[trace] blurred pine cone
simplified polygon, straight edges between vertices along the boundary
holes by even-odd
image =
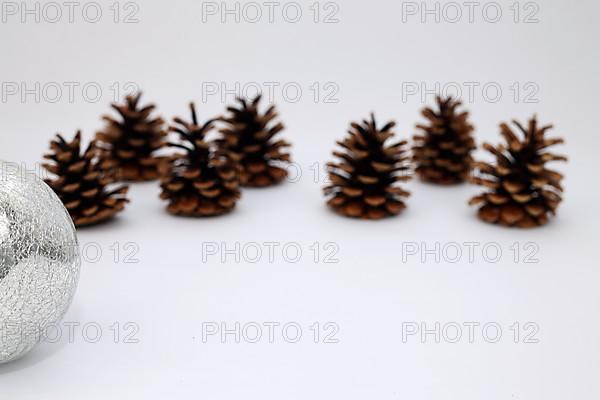
[[[218,142],[221,148],[238,156],[241,167],[241,181],[243,185],[253,187],[265,187],[279,183],[287,177],[286,165],[290,160],[290,155],[283,149],[291,145],[283,140],[274,140],[275,136],[285,128],[281,122],[273,123],[278,116],[274,105],[270,106],[264,114],[260,113],[258,109],[261,96],[259,95],[253,101],[249,102],[242,98],[237,99],[239,106],[228,107],[229,115],[222,120],[228,125],[220,131],[223,136]]]
[[[100,151],[102,169],[111,172],[117,180],[131,181],[135,182],[140,181],[154,180],[158,178],[160,165],[165,159],[154,154],[166,144],[166,133],[164,129],[164,121],[160,118],[151,116],[155,106],[149,105],[143,107],[139,106],[141,94],[126,96],[125,104],[114,103],[110,106],[119,113],[120,121],[107,115],[102,118],[108,123],[103,131],[97,133],[96,137]]]
[[[518,122],[513,121],[525,137],[521,140],[506,123],[500,125],[501,133],[508,144],[495,146],[485,143],[484,148],[496,157],[496,165],[478,161],[474,166],[481,177],[472,177],[472,182],[485,186],[491,190],[471,199],[470,205],[480,205],[478,214],[482,221],[526,228],[547,224],[549,214],[554,215],[559,204],[562,200],[561,194],[564,188],[560,185],[564,175],[546,168],[546,163],[552,161],[567,161],[566,157],[550,153],[545,150],[553,145],[565,143],[562,138],[546,138],[545,134],[553,125],[539,127],[535,116],[530,120],[527,129]]]
[[[413,148],[413,160],[416,165],[416,172],[423,181],[440,184],[453,184],[467,181],[471,168],[472,159],[471,153],[476,147],[472,136],[473,126],[468,123],[468,112],[457,113],[456,109],[462,103],[449,97],[444,99],[438,95],[436,99],[438,107],[437,112],[430,108],[425,108],[422,113],[429,121],[429,125],[417,125],[417,127],[424,131],[423,135],[414,135],[415,144]]]

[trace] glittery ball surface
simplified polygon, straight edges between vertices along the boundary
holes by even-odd
[[[79,247],[75,229],[71,219],[59,198],[43,181],[30,172],[23,171],[17,164],[0,161],[0,363],[12,361],[26,354],[38,343],[44,340],[44,334],[50,327],[59,323],[70,305],[79,279],[80,266]]]

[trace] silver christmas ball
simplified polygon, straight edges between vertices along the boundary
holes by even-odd
[[[76,289],[80,270],[79,248],[75,228],[70,217],[60,200],[46,184],[32,173],[21,170],[15,163],[0,162],[0,363],[12,361],[26,354],[39,342],[43,340],[45,332],[59,323],[69,307]]]

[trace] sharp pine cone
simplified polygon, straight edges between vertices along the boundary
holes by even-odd
[[[177,133],[181,140],[177,143],[171,143],[170,146],[182,149],[186,152],[172,157],[169,165],[165,167],[164,175],[161,181],[161,198],[170,201],[167,209],[171,214],[197,217],[221,215],[232,210],[240,197],[239,180],[239,168],[235,156],[217,147],[215,141],[207,141],[206,136],[213,128],[214,120],[210,120],[202,125],[198,124],[195,108],[191,103],[192,122],[188,123],[178,118],[174,118],[175,126],[170,127],[170,131]]]
[[[409,159],[405,152],[406,141],[402,141],[389,145],[384,144],[388,139],[394,136],[392,129],[396,123],[391,122],[378,129],[373,114],[370,121],[364,120],[362,124],[352,123],[349,132],[349,136],[342,141],[336,142],[345,150],[341,152],[337,151],[332,153],[341,160],[336,163],[329,163],[331,184],[324,189],[325,194],[330,197],[328,204],[336,212],[345,216],[367,219],[377,219],[398,214],[406,207],[403,198],[409,196],[408,192],[394,184],[399,181],[404,182],[410,180],[409,167],[406,163]]]
[[[110,177],[106,176],[100,168],[96,158],[96,150],[93,141],[81,155],[80,149],[81,133],[78,131],[73,141],[67,142],[60,134],[50,143],[51,153],[44,155],[44,158],[51,161],[43,164],[44,168],[54,175],[54,179],[45,179],[46,183],[55,191],[64,204],[72,218],[75,225],[79,227],[103,222],[123,210],[125,205],[128,201],[126,195],[128,190],[128,186],[109,187],[113,181]]]
[[[116,179],[128,181],[144,181],[157,179],[159,175],[160,164],[165,161],[163,157],[157,157],[155,152],[166,144],[164,126],[164,121],[160,118],[151,116],[155,106],[149,105],[143,107],[139,106],[141,92],[134,96],[127,96],[124,104],[112,104],[111,106],[120,116],[120,120],[107,116],[103,117],[107,124],[104,130],[97,133],[98,146],[101,151],[100,155],[102,168],[113,173]]]
[[[535,116],[530,120],[527,129],[518,122],[513,121],[525,137],[521,140],[506,123],[500,125],[501,133],[507,144],[495,146],[485,143],[484,148],[496,157],[496,165],[480,162],[473,165],[480,176],[471,179],[474,183],[488,187],[489,191],[471,199],[470,205],[480,205],[478,214],[482,221],[526,228],[547,224],[549,214],[554,215],[558,206],[562,199],[561,194],[563,190],[561,183],[564,175],[546,168],[546,163],[552,161],[567,161],[566,157],[547,152],[547,148],[564,142],[562,138],[546,138],[545,134],[553,125],[539,127]]]
[[[468,112],[456,112],[457,107],[461,105],[460,101],[449,98],[444,99],[438,95],[436,99],[438,107],[437,112],[430,108],[425,108],[422,113],[429,121],[429,125],[417,125],[418,128],[424,131],[424,135],[415,135],[414,139],[416,143],[413,148],[413,161],[416,165],[416,172],[423,181],[440,184],[454,184],[466,181],[471,170],[472,159],[471,152],[476,148],[472,133],[474,129],[468,122]]]
[[[274,123],[275,119],[278,115],[274,105],[270,106],[264,114],[259,113],[258,107],[261,97],[260,95],[250,102],[242,98],[238,98],[239,107],[228,107],[229,115],[222,119],[228,126],[220,130],[223,137],[219,142],[221,148],[234,153],[238,155],[241,168],[241,181],[243,185],[253,187],[264,187],[276,184],[284,180],[287,176],[287,171],[283,168],[290,160],[290,155],[283,149],[291,145],[283,140],[274,140],[274,136],[284,129],[282,122]]]

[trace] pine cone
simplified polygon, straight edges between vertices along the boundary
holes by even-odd
[[[482,177],[473,177],[471,182],[491,188],[489,192],[482,194],[471,199],[470,205],[482,204],[478,213],[479,217],[486,222],[525,228],[543,225],[548,222],[548,214],[554,214],[561,200],[563,174],[545,168],[548,161],[567,161],[566,157],[545,152],[546,148],[564,142],[562,138],[545,138],[546,131],[552,128],[552,124],[539,128],[536,115],[530,120],[528,128],[524,128],[519,122],[513,121],[523,134],[525,139],[520,140],[507,124],[500,124],[501,133],[507,143],[507,147],[500,145],[496,147],[485,143],[484,148],[495,156],[497,165],[479,162],[473,165]]]
[[[274,141],[273,137],[284,129],[284,125],[280,121],[274,125],[270,124],[278,115],[273,104],[264,114],[259,114],[258,107],[261,97],[260,95],[249,103],[244,98],[238,98],[239,108],[233,107],[226,108],[231,114],[222,120],[229,125],[220,131],[224,137],[218,141],[221,148],[238,155],[242,170],[241,175],[241,181],[243,185],[253,187],[264,187],[279,183],[287,177],[287,171],[277,164],[290,162],[290,154],[281,151],[285,146],[289,148],[290,144],[283,140]]]
[[[471,169],[472,158],[471,153],[476,147],[472,136],[473,126],[468,123],[468,111],[457,114],[456,109],[462,103],[450,97],[445,99],[439,96],[436,99],[439,111],[435,111],[430,108],[425,108],[421,113],[430,121],[429,125],[417,125],[418,128],[424,131],[424,135],[415,135],[414,139],[416,143],[413,148],[413,160],[416,165],[416,172],[423,181],[440,184],[454,184],[466,181]]]
[[[114,188],[108,188],[112,181],[109,177],[103,175],[96,158],[95,142],[90,143],[84,154],[80,154],[81,133],[78,131],[73,141],[67,142],[60,134],[50,143],[51,153],[44,155],[45,159],[51,160],[51,162],[42,164],[44,168],[55,175],[55,179],[46,179],[45,181],[57,194],[64,204],[72,218],[75,225],[79,227],[103,222],[123,210],[125,205],[128,201],[126,197],[128,186],[121,186]]]
[[[105,171],[111,171],[117,180],[134,181],[144,181],[158,179],[160,164],[166,160],[155,155],[156,151],[163,147],[166,143],[165,139],[164,122],[161,118],[150,116],[155,107],[154,105],[148,105],[142,108],[137,107],[142,93],[126,97],[125,104],[112,104],[111,107],[119,113],[121,120],[116,120],[109,116],[102,117],[108,123],[104,131],[98,132],[96,136],[100,150],[101,166]]]
[[[375,119],[372,114],[370,121],[364,120],[362,124],[352,123],[346,139],[337,142],[345,151],[332,153],[342,161],[336,163],[328,163],[330,170],[329,178],[332,184],[324,189],[325,195],[332,196],[328,201],[328,205],[332,207],[334,211],[345,216],[367,219],[377,219],[398,214],[406,207],[402,199],[410,194],[393,184],[398,181],[405,182],[411,179],[406,161],[410,159],[405,154],[406,140],[386,146],[385,142],[395,134],[390,130],[395,126],[395,122],[390,122],[380,129],[377,128]]]
[[[171,214],[190,216],[217,216],[231,211],[240,197],[239,181],[240,169],[234,156],[221,149],[217,149],[215,141],[206,141],[206,135],[213,129],[215,120],[210,120],[202,125],[198,124],[194,103],[190,104],[192,116],[192,123],[188,123],[178,118],[173,119],[177,126],[173,126],[168,130],[178,133],[181,139],[179,143],[170,143],[169,146],[182,149],[186,152],[173,157],[170,162],[161,181],[162,192],[161,198],[170,201],[167,209]]]

